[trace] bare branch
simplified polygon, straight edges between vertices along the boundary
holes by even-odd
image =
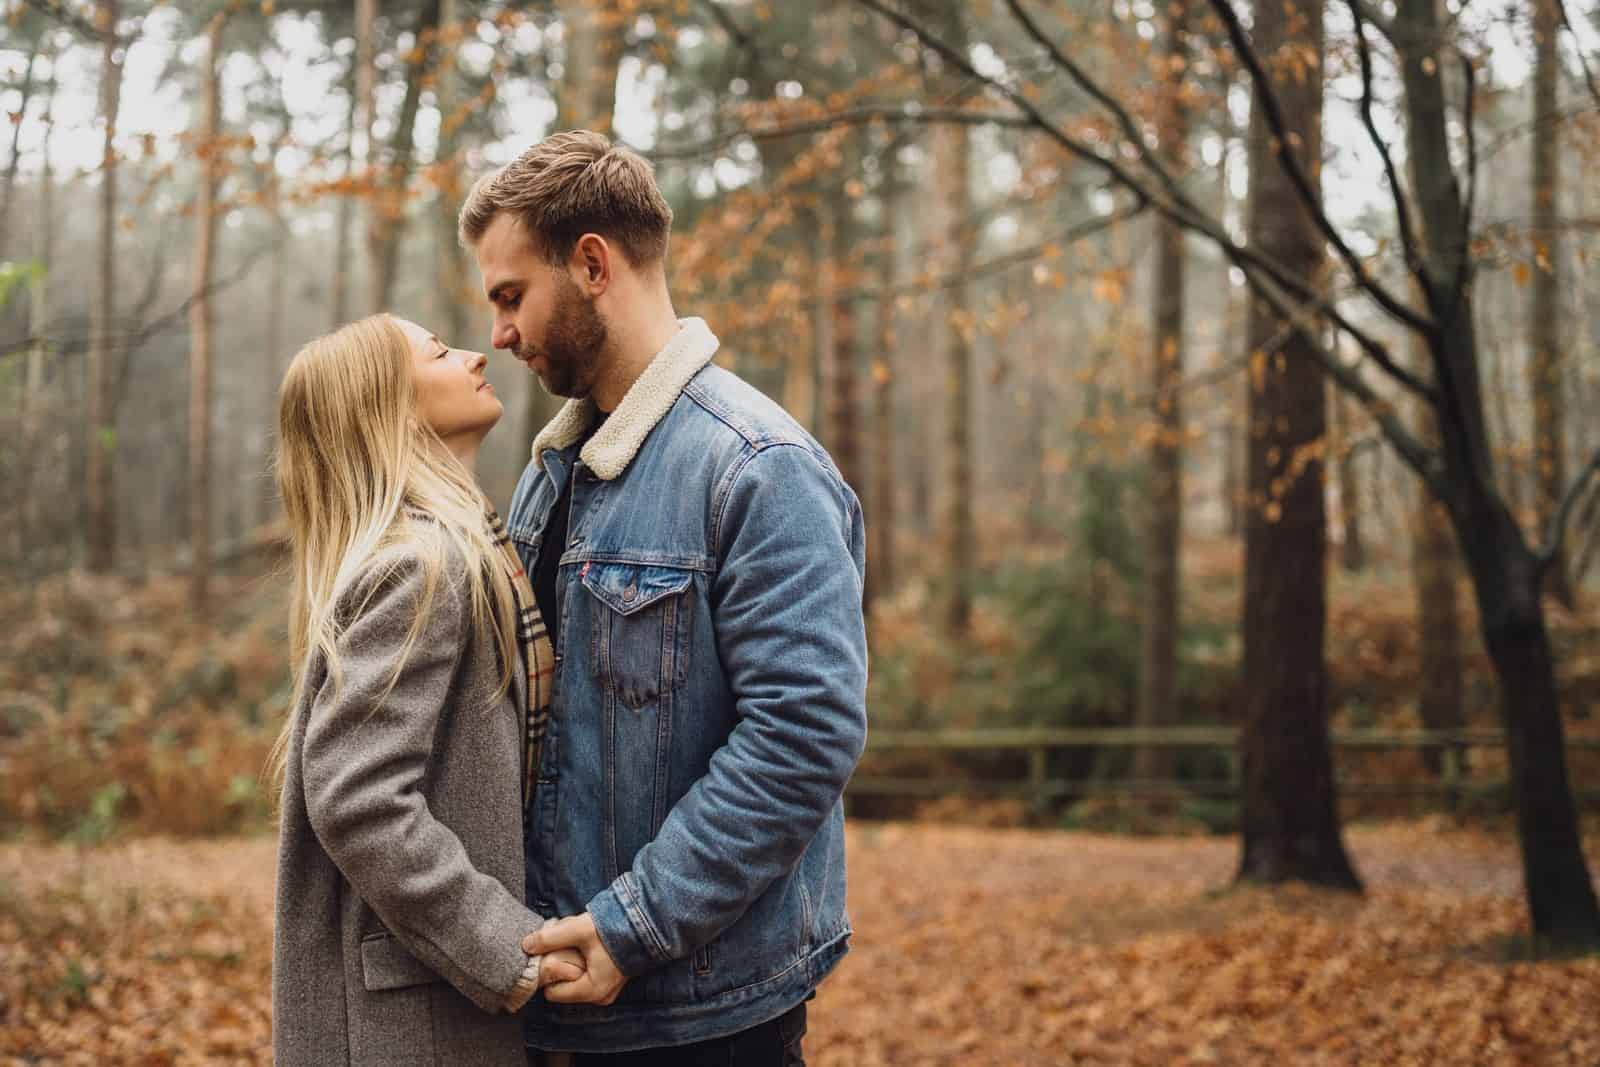
[[[1541,577],[1560,555],[1561,546],[1570,514],[1591,478],[1600,473],[1600,450],[1598,448],[1565,491],[1560,505],[1552,518],[1544,539],[1543,547],[1537,552],[1535,557],[1536,575]]]
[[[1362,80],[1361,117],[1370,139],[1379,152],[1395,206],[1398,228],[1407,267],[1420,284],[1426,287],[1427,281],[1411,219],[1411,208],[1387,143],[1379,134],[1372,111],[1373,87],[1373,71],[1371,50],[1365,34],[1366,5],[1360,0],[1350,0],[1349,4],[1354,20]]]
[[[1585,81],[1592,97],[1596,103],[1600,105],[1600,90],[1593,75],[1566,10],[1564,0],[1552,0],[1561,23],[1573,38],[1574,48],[1584,75]]]
[[[1427,333],[1433,329],[1433,322],[1398,299],[1367,271],[1365,266],[1332,224],[1322,207],[1321,199],[1311,186],[1308,176],[1294,153],[1277,95],[1229,0],[1211,0],[1211,5],[1221,17],[1230,39],[1250,72],[1262,113],[1273,136],[1276,158],[1297,191],[1306,210],[1327,241],[1332,245],[1362,288],[1386,311],[1399,321],[1418,332]]]
[[[1159,156],[1152,150],[1131,114],[1049,39],[1028,13],[1023,9],[1019,0],[1007,0],[1007,4],[1015,19],[1021,24],[1032,39],[1044,49],[1054,64],[1066,72],[1073,82],[1113,115],[1127,140],[1137,151],[1141,160],[1156,176],[1173,199],[1189,206],[1194,206]]]
[[[1032,128],[1035,124],[1024,116],[949,108],[917,108],[894,105],[865,106],[823,115],[813,119],[782,123],[771,127],[736,129],[722,135],[689,145],[650,150],[632,148],[639,154],[654,161],[694,159],[713,154],[740,140],[767,141],[878,122],[895,123],[913,120],[927,124],[983,125],[1016,128]]]
[[[1393,41],[1394,31],[1392,20],[1387,17],[1369,0],[1351,0],[1352,12],[1360,21],[1364,21],[1374,26],[1388,40]]]
[[[1105,173],[1109,178],[1184,227],[1208,238],[1236,265],[1248,273],[1252,269],[1267,276],[1288,295],[1308,306],[1317,305],[1321,314],[1357,341],[1379,367],[1403,386],[1431,402],[1434,388],[1394,362],[1385,346],[1344,316],[1330,301],[1324,301],[1308,282],[1254,249],[1237,243],[1220,224],[1185,197],[1173,198],[1164,190],[1152,188],[1113,158],[1109,158],[1070,135],[1043,115],[1025,95],[993,78],[979,73],[967,58],[910,17],[880,0],[857,1],[915,35],[924,47],[961,72],[993,89],[1030,119],[1035,127],[1071,154]]]

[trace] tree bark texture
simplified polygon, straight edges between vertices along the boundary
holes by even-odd
[[[1248,426],[1249,449],[1243,633],[1245,693],[1242,721],[1241,881],[1274,883],[1293,880],[1346,889],[1361,887],[1341,840],[1333,768],[1324,652],[1326,611],[1326,525],[1322,449],[1326,431],[1325,383],[1298,333],[1279,341],[1283,323],[1260,303],[1252,302],[1248,325],[1251,354]],[[1275,75],[1273,85],[1298,144],[1276,146],[1259,107],[1253,109],[1250,134],[1251,200],[1248,223],[1248,243],[1313,282],[1322,268],[1323,241],[1291,182],[1277,151],[1294,151],[1320,189],[1323,28],[1321,5],[1313,0],[1294,0],[1283,5],[1264,4],[1256,10],[1255,46],[1271,72],[1284,69],[1274,61],[1285,45],[1309,45],[1315,66],[1302,77]]]

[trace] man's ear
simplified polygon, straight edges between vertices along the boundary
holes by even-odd
[[[598,296],[608,288],[612,279],[613,251],[603,236],[593,233],[585,233],[575,244],[569,268],[577,285],[592,297]]]

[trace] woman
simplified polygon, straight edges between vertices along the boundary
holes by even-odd
[[[483,355],[451,349],[413,322],[379,314],[311,342],[292,360],[281,390],[277,475],[292,537],[291,651],[295,681],[292,711],[273,755],[282,787],[273,980],[275,1061],[279,1064],[525,1064],[517,1011],[544,981],[578,978],[581,964],[526,956],[520,941],[542,921],[524,906],[522,814],[548,702],[551,654],[530,588],[471,472],[478,447],[503,410],[482,375]]]

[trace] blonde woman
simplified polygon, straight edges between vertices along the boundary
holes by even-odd
[[[282,788],[273,978],[274,1042],[276,1064],[525,1064],[517,1012],[544,981],[579,978],[581,968],[557,957],[529,957],[520,944],[543,920],[524,906],[523,813],[548,704],[550,650],[529,585],[471,473],[477,450],[503,409],[482,375],[484,355],[451,348],[415,323],[379,314],[309,343],[292,361],[281,389],[277,475],[292,537],[291,651],[295,682],[292,710],[274,757]]]

